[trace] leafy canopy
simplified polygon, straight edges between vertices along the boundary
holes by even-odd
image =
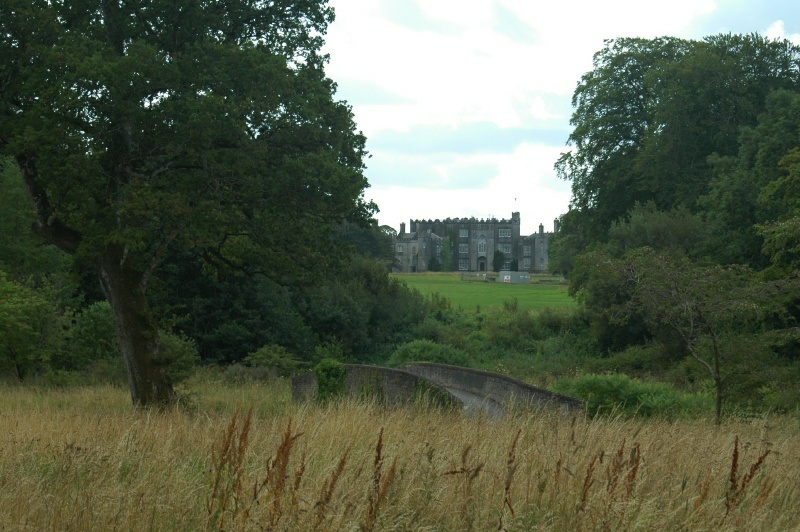
[[[325,57],[318,55],[324,33],[333,16],[332,9],[317,1],[219,2],[150,0],[146,2],[10,1],[0,7],[0,51],[5,59],[0,69],[3,120],[0,126],[0,147],[18,161],[35,202],[39,232],[66,250],[90,258],[106,245],[121,244],[139,271],[146,272],[175,239],[207,250],[207,257],[244,264],[267,256],[274,269],[295,267],[304,253],[316,255],[323,228],[332,220],[368,218],[375,208],[360,198],[367,183],[363,175],[364,138],[356,132],[348,105],[333,100],[335,84],[324,75]]]

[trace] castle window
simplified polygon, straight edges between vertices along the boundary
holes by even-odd
[[[469,236],[469,230],[467,229],[460,229],[459,232],[459,237],[462,238],[468,238]]]
[[[462,271],[467,271],[468,269],[468,259],[459,259],[459,270]]]
[[[461,243],[460,245],[459,243],[459,253],[464,254],[468,253],[469,251],[469,244],[465,243]]]
[[[503,270],[510,270],[511,268],[511,260],[507,259],[503,262]]]
[[[502,253],[506,254],[510,254],[511,252],[511,244],[499,244],[498,248]]]
[[[502,238],[510,238],[511,236],[511,232],[510,228],[503,228],[499,229],[499,237]]]
[[[396,249],[397,253],[403,253],[404,251],[404,245],[402,244],[397,244]]]
[[[487,253],[487,245],[486,241],[482,236],[478,243],[478,253],[483,254]]]
[[[523,248],[523,255],[529,256],[531,253],[531,246],[529,245],[524,245]]]

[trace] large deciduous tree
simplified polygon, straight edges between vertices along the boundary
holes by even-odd
[[[610,40],[594,57],[594,69],[582,77],[573,97],[574,112],[571,119],[574,129],[569,139],[573,149],[561,157],[556,165],[558,175],[572,182],[572,209],[580,213],[563,230],[583,231],[582,241],[604,240],[612,223],[627,216],[635,204],[653,201],[659,210],[669,210],[682,206],[695,213],[703,209],[700,199],[707,193],[715,172],[712,155],[718,159],[737,156],[741,129],[755,126],[759,116],[767,108],[767,95],[776,90],[800,91],[800,48],[784,40],[770,40],[757,35],[717,35],[697,42],[671,38]]]
[[[343,221],[368,219],[375,208],[362,195],[367,183],[363,175],[364,139],[355,129],[349,106],[334,99],[335,84],[325,76],[320,46],[333,13],[324,0],[227,1],[179,0],[120,1],[6,0],[0,8],[0,150],[17,162],[36,213],[35,232],[96,270],[115,317],[118,339],[128,371],[133,403],[138,406],[170,402],[174,395],[160,351],[159,329],[147,301],[148,284],[169,249],[179,244],[210,260],[261,271],[276,279],[287,279],[326,263],[326,246],[333,227]]]

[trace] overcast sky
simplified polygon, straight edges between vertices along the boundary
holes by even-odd
[[[336,11],[336,20],[329,29],[325,50],[332,57],[326,72],[338,85],[338,98],[351,103],[358,128],[367,136],[367,176],[371,185],[364,195],[379,204],[378,222],[399,229],[399,224],[414,219],[458,217],[509,218],[513,210],[521,213],[523,235],[535,232],[541,222],[551,232],[554,219],[569,208],[570,184],[557,178],[552,167],[565,147],[570,130],[571,96],[582,74],[592,69],[592,57],[608,38],[674,36],[693,39],[720,33],[760,33],[773,38],[788,38],[800,45],[800,9],[796,0],[674,0],[669,2],[633,0],[585,0],[559,1],[511,0],[329,0]]]

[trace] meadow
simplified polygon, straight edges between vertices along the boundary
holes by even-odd
[[[534,276],[530,284],[510,284],[494,282],[462,281],[459,273],[446,273],[398,274],[392,274],[392,277],[403,280],[409,287],[416,289],[426,297],[437,293],[446,298],[455,306],[470,310],[499,307],[515,300],[520,309],[538,311],[544,308],[574,308],[578,304],[567,294],[567,286],[560,278],[552,276]]]
[[[800,525],[800,425],[795,417],[729,418],[719,427],[709,419],[663,421],[656,419],[561,417],[553,413],[519,411],[500,421],[466,417],[456,412],[413,407],[390,411],[373,404],[349,401],[298,405],[291,402],[286,380],[231,386],[212,373],[201,371],[183,386],[184,405],[168,411],[133,411],[126,389],[109,386],[55,389],[5,386],[0,391],[0,527],[12,530],[153,530],[715,530],[796,530]]]

